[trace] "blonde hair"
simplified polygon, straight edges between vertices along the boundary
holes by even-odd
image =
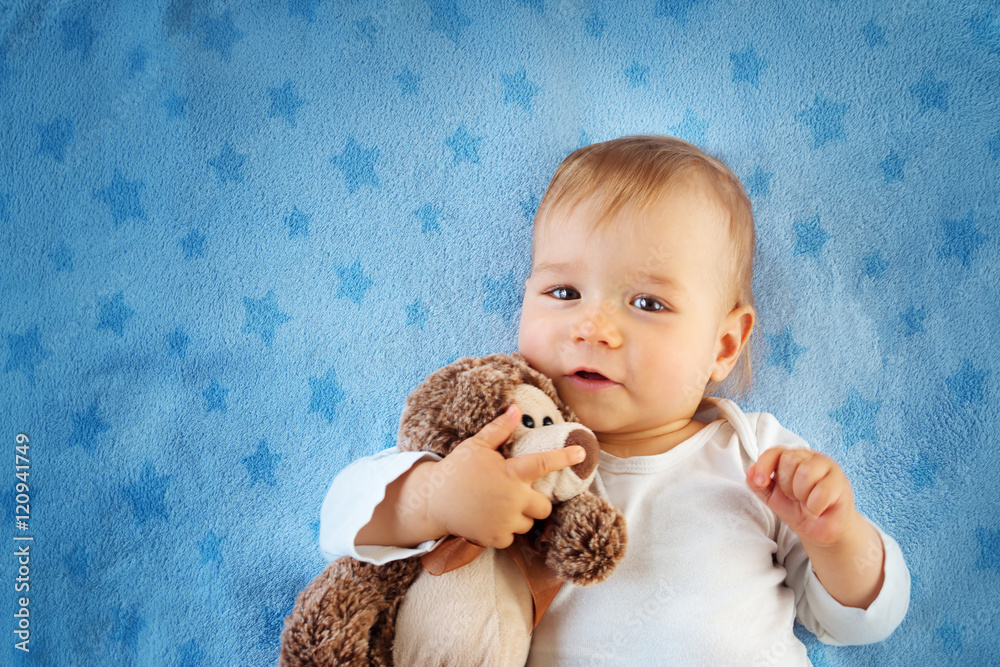
[[[558,167],[538,207],[535,219],[536,234],[540,223],[555,209],[571,209],[584,200],[593,201],[598,208],[595,229],[608,224],[627,205],[641,212],[653,207],[677,178],[688,173],[700,176],[729,214],[729,233],[732,260],[731,279],[735,300],[732,307],[755,306],[752,284],[755,247],[755,233],[751,202],[737,176],[721,161],[686,141],[666,136],[628,136],[580,148],[570,154]],[[723,383],[709,381],[705,395],[723,392],[743,397],[751,386],[753,359],[752,335],[742,350],[736,365]]]

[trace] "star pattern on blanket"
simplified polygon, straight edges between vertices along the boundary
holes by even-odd
[[[197,258],[201,258],[205,256],[205,246],[206,236],[195,229],[191,228],[186,236],[178,241],[183,251],[184,259],[187,261]]]
[[[952,400],[956,408],[961,408],[967,405],[981,405],[984,401],[984,393],[985,385],[988,375],[988,371],[975,368],[970,359],[965,358],[956,372],[944,380],[951,393]]]
[[[879,167],[883,170],[884,182],[887,184],[904,180],[904,168],[906,160],[897,155],[895,151],[890,151],[889,155],[879,163]]]
[[[147,628],[147,623],[138,610],[138,605],[132,605],[128,608],[118,607],[115,611],[115,616],[110,635],[113,641],[120,643],[132,651],[136,650],[138,646],[140,633]]]
[[[705,141],[705,137],[708,127],[708,123],[699,119],[693,110],[689,108],[685,110],[681,122],[668,128],[669,132],[674,136],[688,141],[695,144],[699,144]]]
[[[242,461],[248,472],[251,487],[259,482],[272,487],[277,486],[277,480],[274,473],[276,465],[283,457],[279,454],[273,453],[265,440],[261,439],[258,444],[256,451],[251,455],[243,457]]]
[[[219,153],[215,156],[208,160],[208,164],[214,168],[219,181],[220,185],[224,185],[228,182],[243,183],[245,179],[244,168],[248,154],[237,153],[229,141],[225,141]]]
[[[406,326],[414,325],[421,329],[424,329],[429,315],[428,309],[422,300],[418,299],[406,307]]]
[[[459,10],[457,0],[427,0],[427,4],[431,11],[429,29],[443,33],[457,47],[462,30],[473,23],[472,19]]]
[[[245,34],[236,28],[232,19],[232,13],[229,9],[222,14],[214,17],[201,16],[194,31],[200,36],[200,49],[215,51],[226,62],[230,62],[232,58],[232,50],[236,43],[245,38]]]
[[[877,46],[886,44],[885,36],[885,32],[883,28],[874,22],[874,20],[870,20],[861,30],[867,45],[872,48]]]
[[[70,271],[74,271],[74,263],[75,251],[70,248],[66,245],[65,241],[61,241],[58,246],[48,253],[48,257],[53,265],[53,269],[58,272]]]
[[[198,667],[204,664],[206,655],[195,640],[192,639],[177,647],[177,663],[178,667]]]
[[[99,316],[96,330],[111,330],[119,339],[123,337],[126,323],[135,315],[135,311],[125,304],[123,291],[119,291],[109,299],[101,299],[99,305]]]
[[[991,140],[987,143],[987,147],[993,160],[1000,160],[1000,132],[999,132],[991,138]]]
[[[517,289],[517,282],[514,277],[513,271],[509,271],[500,281],[484,275],[481,280],[484,295],[482,303],[483,312],[487,314],[499,314],[507,324],[511,325],[516,317],[521,301],[521,295]]]
[[[335,269],[338,276],[338,286],[337,297],[343,296],[348,298],[360,306],[366,292],[374,285],[374,282],[364,274],[360,260],[356,260],[349,266],[343,267],[339,266]]]
[[[541,88],[528,79],[526,68],[522,67],[512,74],[500,74],[505,88],[503,102],[516,105],[526,112],[530,112],[534,97],[540,92]]]
[[[85,581],[89,574],[89,567],[92,556],[81,545],[76,545],[71,552],[62,558],[62,563],[65,570],[70,579],[80,582]]]
[[[816,92],[812,106],[796,114],[796,118],[803,123],[810,129],[813,140],[813,148],[819,148],[831,141],[845,140],[844,118],[850,107],[850,103],[842,102],[835,102]]]
[[[113,172],[113,176],[110,184],[103,188],[94,192],[94,197],[105,203],[110,211],[115,227],[119,227],[124,222],[130,218],[142,220],[148,219],[141,203],[140,196],[145,184],[142,180],[129,181],[116,167]]]
[[[863,257],[862,262],[864,269],[864,275],[877,279],[882,278],[888,268],[888,264],[880,250],[878,250]]]
[[[67,148],[74,138],[73,121],[65,116],[57,116],[48,123],[38,125],[39,145],[37,152],[40,155],[49,155],[59,163],[64,162]]]
[[[904,327],[904,336],[909,337],[924,332],[924,328],[923,323],[927,316],[926,310],[922,308],[918,308],[912,306],[900,316]]]
[[[918,111],[921,115],[932,109],[948,111],[948,95],[950,88],[950,83],[936,79],[930,69],[925,69],[921,79],[909,87],[910,92],[918,101]]]
[[[9,351],[9,355],[4,368],[5,374],[17,370],[21,371],[30,381],[34,382],[36,367],[53,353],[41,344],[40,324],[35,324],[23,334],[9,333],[6,336]]]
[[[793,374],[796,360],[809,349],[797,344],[794,340],[790,326],[786,326],[782,333],[777,335],[764,334],[770,349],[767,361],[769,365],[786,369],[789,375]]]
[[[770,193],[770,184],[775,174],[772,172],[766,172],[758,164],[749,176],[742,179],[748,195],[752,198],[759,198],[768,196]]]
[[[991,53],[995,55],[1000,55],[1000,24],[998,24],[997,19],[993,12],[972,17],[968,21],[968,25],[971,31],[971,40],[973,44],[984,47]]]
[[[741,51],[730,53],[730,59],[733,67],[732,78],[733,82],[747,82],[755,88],[759,88],[759,80],[761,72],[767,67],[768,61],[758,55],[754,47],[751,44]]]
[[[0,222],[10,222],[10,213],[11,197],[8,193],[0,192]],[[0,92],[2,92],[1,88]]]
[[[339,154],[331,158],[331,162],[342,172],[346,181],[349,193],[353,193],[363,185],[368,185],[375,188],[380,188],[380,183],[375,171],[375,164],[378,159],[379,153],[377,148],[363,148],[352,135],[349,135],[345,149]]]
[[[925,488],[932,487],[935,483],[938,469],[941,463],[921,454],[916,464],[908,469],[913,485],[914,491],[919,491]]]
[[[98,32],[92,27],[90,12],[86,11],[73,18],[65,18],[61,23],[61,41],[64,52],[78,51],[81,60],[86,61],[89,57],[92,49],[98,37]]]
[[[877,416],[882,404],[882,401],[870,401],[863,398],[856,388],[851,386],[846,402],[836,410],[830,413],[831,417],[841,425],[841,444],[846,453],[857,442],[864,441],[874,445],[878,445]]]
[[[819,261],[822,248],[832,236],[821,227],[818,213],[813,218],[806,220],[794,221],[793,226],[796,238],[793,256],[808,255]]]
[[[243,301],[246,313],[245,323],[243,329],[243,333],[255,333],[259,334],[265,345],[270,348],[273,343],[277,327],[293,319],[278,309],[276,297],[274,290],[270,290],[265,296],[259,299],[254,299],[250,297],[244,297]]]
[[[674,19],[680,27],[685,28],[688,22],[690,10],[698,5],[703,3],[705,0],[658,0],[654,14],[654,16],[666,16]]]
[[[169,520],[169,512],[166,499],[166,493],[172,481],[172,475],[157,474],[151,462],[146,460],[138,479],[122,488],[121,493],[132,509],[135,520],[137,526],[142,527],[149,521],[155,519]]]
[[[226,540],[216,535],[215,531],[211,529],[198,544],[198,548],[200,553],[200,562],[202,565],[210,563],[222,563],[222,543]]]
[[[166,335],[166,340],[168,347],[169,354],[179,356],[181,359],[186,358],[187,349],[190,343],[190,337],[187,335],[182,327],[178,326],[174,331]]]
[[[407,67],[402,70],[395,78],[399,86],[401,92],[405,95],[417,95],[419,92],[419,84],[422,78],[413,72]]]
[[[348,397],[337,380],[335,371],[332,366],[322,378],[308,378],[311,391],[311,396],[308,413],[319,412],[329,423],[333,423],[337,415],[339,404]]]
[[[948,655],[953,656],[961,652],[964,632],[963,629],[954,625],[951,620],[947,618],[935,631],[936,638],[943,652]]]
[[[283,219],[289,231],[288,235],[289,239],[301,236],[309,236],[309,223],[312,216],[304,213],[294,206],[292,212]]]
[[[584,21],[585,34],[591,37],[598,39],[603,36],[606,25],[606,23],[595,10]]]
[[[293,83],[291,79],[287,79],[282,87],[278,88],[269,87],[268,92],[271,102],[269,113],[270,118],[280,117],[284,118],[287,124],[292,127],[296,127],[296,112],[305,104],[305,100],[297,96],[294,91]]]
[[[149,53],[143,45],[139,45],[129,53],[128,58],[130,74],[137,74],[145,72],[149,57]]]
[[[80,446],[88,453],[93,453],[97,446],[100,435],[111,429],[111,425],[100,418],[96,402],[92,402],[85,412],[72,412],[69,417],[72,424],[72,431],[65,447]]]
[[[965,217],[960,220],[943,219],[942,223],[945,239],[938,256],[942,258],[957,257],[965,268],[970,267],[976,251],[988,237],[978,231],[973,210],[969,212]]]
[[[442,211],[442,209],[433,205],[429,202],[425,202],[418,209],[414,210],[414,214],[421,223],[421,233],[440,232],[440,227],[439,222]]]
[[[163,103],[163,107],[167,112],[168,119],[182,118],[186,116],[186,108],[189,98],[181,96],[174,89]]]
[[[289,16],[304,18],[308,23],[314,23],[316,20],[316,12],[323,0],[289,0]]]
[[[474,136],[469,133],[464,125],[460,125],[453,135],[445,139],[445,143],[453,152],[454,159],[452,163],[457,164],[463,162],[468,162],[478,164],[480,159],[478,152],[479,145],[483,138]]]
[[[991,529],[984,527],[978,527],[975,532],[979,548],[979,555],[975,565],[976,569],[988,569],[993,570],[1000,574],[1000,528],[996,529]]]
[[[648,75],[650,70],[649,66],[641,64],[637,61],[633,60],[624,72],[626,78],[631,88],[644,87],[648,87]]]
[[[211,412],[216,411],[225,413],[229,410],[225,401],[230,389],[222,386],[215,377],[213,378],[209,387],[201,393],[205,401],[205,408],[207,412]]]

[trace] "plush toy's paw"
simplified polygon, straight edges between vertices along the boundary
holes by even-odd
[[[545,564],[562,577],[579,585],[588,585],[602,582],[609,576],[624,556],[627,544],[627,534],[624,516],[605,500],[588,492],[583,493],[556,506],[549,518],[549,526],[546,531],[549,543]]]
[[[396,612],[402,596],[420,570],[419,559],[407,559],[380,566],[374,566],[345,557],[333,562],[298,595],[293,611],[286,619],[281,641],[280,667],[321,667],[337,665],[392,665],[392,638]]]

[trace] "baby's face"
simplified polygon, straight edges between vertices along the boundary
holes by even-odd
[[[561,396],[598,436],[654,437],[669,429],[681,427],[694,415],[710,376],[724,375],[718,364],[720,327],[733,304],[727,303],[730,253],[725,210],[696,178],[682,178],[657,206],[638,216],[628,208],[618,215],[629,220],[615,220],[597,232],[589,231],[596,212],[588,200],[569,211],[554,211],[536,231],[532,271],[527,281],[519,332],[519,350],[532,366],[552,379]]]

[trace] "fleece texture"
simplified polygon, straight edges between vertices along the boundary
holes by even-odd
[[[0,432],[7,458],[0,487],[6,546],[0,559],[0,663],[51,665],[273,665],[295,595],[324,568],[316,543],[320,503],[331,478],[353,459],[393,444],[404,400],[422,378],[455,358],[516,350],[518,307],[529,268],[532,215],[557,164],[580,145],[630,134],[672,134],[693,142],[726,161],[742,179],[754,203],[759,243],[755,285],[760,315],[755,384],[742,406],[768,412],[846,468],[862,511],[898,540],[914,575],[910,613],[892,638],[871,647],[828,647],[802,635],[815,665],[992,664],[1000,635],[1000,440],[996,343],[1000,190],[1000,5],[987,1],[944,2],[685,0],[606,1],[335,0],[17,0],[0,4]],[[14,614],[28,609],[28,653],[18,649]],[[28,591],[15,592],[23,546],[28,546]],[[26,437],[25,463],[15,459],[18,433]]]

